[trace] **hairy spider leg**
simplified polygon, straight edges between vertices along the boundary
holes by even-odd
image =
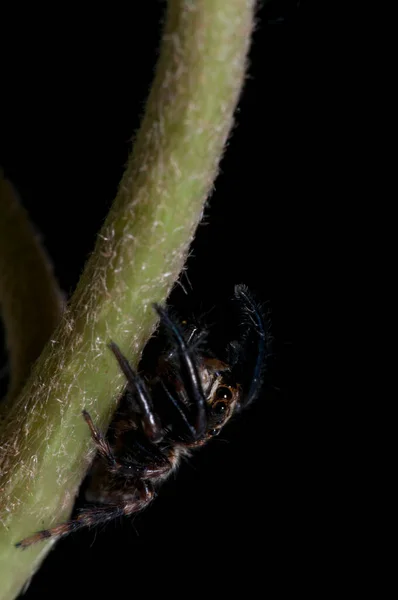
[[[85,420],[90,430],[92,438],[95,443],[97,450],[102,458],[106,461],[111,471],[117,469],[117,462],[115,457],[110,447],[108,442],[105,437],[102,433],[94,424],[89,413],[85,410],[83,410],[82,413]]]
[[[161,320],[161,323],[166,329],[175,342],[177,349],[182,375],[181,379],[188,396],[194,400],[194,405],[197,411],[194,427],[194,434],[190,427],[190,430],[195,439],[199,439],[205,432],[207,425],[206,401],[200,377],[195,355],[191,346],[187,344],[179,327],[170,317],[166,311],[160,306],[156,304],[154,306]],[[174,406],[176,405],[173,399]]]
[[[249,391],[241,405],[245,407],[249,406],[258,395],[262,384],[265,366],[267,357],[270,351],[271,336],[269,334],[269,324],[265,322],[263,314],[261,309],[247,288],[244,284],[239,284],[235,286],[235,297],[241,302],[243,312],[245,316],[254,329],[257,335],[257,358],[252,377]],[[243,351],[242,345],[240,350]],[[237,349],[235,346],[235,353]]]
[[[126,358],[115,343],[111,342],[109,346],[116,358],[122,371],[126,378],[129,386],[135,393],[136,400],[142,412],[142,417],[145,434],[154,442],[159,442],[163,437],[163,432],[159,420],[156,415],[150,395],[142,378],[134,371]]]
[[[42,540],[55,537],[62,537],[81,528],[95,526],[112,520],[120,516],[132,514],[138,512],[147,506],[154,497],[153,485],[149,482],[139,481],[135,489],[139,492],[138,497],[132,494],[129,498],[121,497],[121,505],[112,505],[101,507],[95,507],[88,509],[84,509],[73,519],[52,528],[39,531],[14,545],[24,549]]]
[[[184,405],[175,398],[167,388],[163,381],[161,381],[161,384],[165,393],[168,398],[172,403],[180,415],[181,418],[188,431],[188,435],[191,440],[197,440],[197,432],[194,426],[190,422]],[[171,432],[169,435],[169,438],[175,441],[180,441],[180,437]]]
[[[227,359],[229,367],[229,370],[232,370],[239,362],[242,358],[243,350],[242,345],[236,340],[228,343],[227,350]]]
[[[101,458],[104,459],[110,472],[116,474],[120,473],[123,468],[128,470],[130,476],[136,475],[136,476],[145,474],[142,467],[142,463],[131,458],[122,460],[116,458],[111,449],[106,439],[99,429],[94,424],[89,413],[85,410],[81,411],[89,427],[93,441],[95,442],[97,450]],[[133,466],[137,467],[133,470]]]

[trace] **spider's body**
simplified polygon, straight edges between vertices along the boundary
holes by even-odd
[[[181,458],[219,433],[231,416],[252,402],[259,390],[268,350],[269,339],[261,310],[244,285],[235,287],[235,297],[240,303],[246,331],[242,342],[232,342],[227,349],[226,362],[200,354],[196,338],[200,337],[194,328],[188,336],[163,308],[155,306],[160,318],[160,322],[172,342],[172,350],[161,356],[155,374],[145,379],[133,370],[114,342],[110,346],[127,380],[127,385],[106,437],[96,428],[88,412],[83,413],[98,451],[90,473],[90,481],[85,498],[97,506],[83,509],[76,518],[50,529],[41,531],[21,541],[16,545],[25,548],[42,539],[65,535],[80,528],[106,522],[118,516],[136,513],[146,507],[154,497],[156,488],[177,468]],[[244,378],[242,370],[243,358],[254,344],[257,355],[246,387],[241,383]]]

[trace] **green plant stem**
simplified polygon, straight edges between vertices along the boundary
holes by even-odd
[[[6,418],[1,430],[0,483],[0,600],[8,600],[14,597],[37,568],[53,542],[45,542],[21,552],[13,544],[36,530],[50,526],[68,517],[78,489],[95,451],[81,413],[83,407],[88,410],[96,424],[106,430],[124,381],[107,345],[113,338],[134,364],[157,323],[151,303],[164,301],[182,268],[206,199],[215,178],[222,151],[233,121],[233,114],[245,74],[245,66],[253,20],[254,4],[252,0],[199,0],[195,1],[170,0],[157,70],[135,146],[116,198],[70,304],[60,325],[41,355],[25,388],[13,403],[7,403]]]

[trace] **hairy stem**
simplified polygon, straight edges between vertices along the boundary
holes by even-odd
[[[157,70],[140,131],[116,198],[62,322],[41,355],[24,390],[13,403],[9,402],[1,432],[0,479],[0,600],[13,598],[37,568],[52,543],[46,542],[23,551],[14,548],[14,543],[35,531],[64,520],[70,512],[79,485],[93,457],[93,449],[88,429],[81,415],[83,407],[89,411],[96,424],[106,429],[124,380],[107,345],[113,338],[135,365],[156,323],[152,302],[164,302],[183,265],[206,199],[215,178],[222,151],[233,121],[233,113],[244,78],[246,58],[253,21],[254,0],[170,0]]]

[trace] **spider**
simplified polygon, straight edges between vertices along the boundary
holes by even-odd
[[[155,374],[149,378],[145,378],[134,370],[115,343],[111,342],[109,346],[127,380],[127,384],[106,437],[94,424],[89,413],[83,409],[83,415],[97,449],[97,454],[90,472],[89,484],[85,494],[86,500],[94,505],[81,510],[75,518],[49,529],[39,531],[15,545],[23,549],[43,539],[64,536],[79,529],[104,523],[123,515],[131,515],[144,509],[154,498],[159,485],[176,470],[182,457],[190,454],[192,449],[202,446],[219,433],[232,416],[251,404],[259,393],[270,345],[268,326],[260,307],[245,285],[235,286],[235,298],[239,302],[246,331],[240,342],[234,341],[227,346],[227,363],[199,352],[201,335],[195,327],[186,332],[165,309],[158,305],[153,305],[160,318],[160,324],[170,342],[170,350],[160,356]],[[242,368],[246,356],[254,345],[256,356],[249,379]],[[242,382],[248,379],[248,389],[244,391]]]

